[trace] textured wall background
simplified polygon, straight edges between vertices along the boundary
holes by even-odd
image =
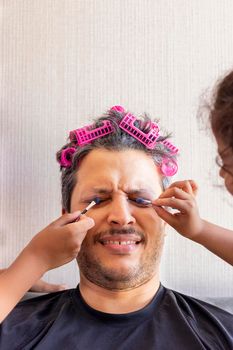
[[[198,199],[203,217],[226,227],[233,227],[232,210],[232,198],[219,188],[218,170],[214,163],[216,147],[212,139],[199,130],[196,115],[201,93],[215,81],[218,76],[233,66],[233,23],[232,19],[233,5],[232,0],[197,0],[193,1],[179,0],[29,0],[1,0],[1,111],[0,224],[0,265],[7,266],[32,236],[60,214],[60,202],[59,173],[55,158],[55,152],[65,142],[69,130],[79,127],[115,104],[121,104],[135,113],[147,112],[152,116],[161,118],[161,125],[174,133],[174,143],[181,148],[180,169],[175,179],[192,178],[196,179],[200,187]],[[233,296],[233,272],[231,267],[204,249],[169,230],[162,265],[162,280],[165,285],[193,295]],[[47,274],[47,280],[55,282],[65,282],[74,287],[79,279],[75,263],[71,263]]]

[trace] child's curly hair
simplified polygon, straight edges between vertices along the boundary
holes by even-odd
[[[211,127],[215,136],[220,137],[226,146],[230,146],[233,151],[233,71],[229,73],[217,83],[217,84],[212,97],[212,103],[210,107],[210,113],[209,115],[210,119]]]

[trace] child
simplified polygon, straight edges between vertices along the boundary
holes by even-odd
[[[211,251],[227,262],[233,265],[233,231],[215,225],[200,218],[195,199],[195,194],[197,190],[197,186],[193,180],[183,181],[173,183],[169,188],[164,191],[158,199],[153,202],[154,208],[158,215],[176,230],[184,236],[204,246]],[[216,158],[216,162],[220,167],[219,175],[224,179],[226,189],[233,195],[233,70],[229,74],[220,81],[215,92],[213,104],[210,108],[210,118],[211,128],[215,137],[218,148],[218,155]],[[178,213],[172,214],[165,210],[164,205],[179,210]]]
[[[75,222],[80,212],[64,215],[52,223],[36,235],[23,250],[13,263],[0,275],[0,323],[4,319],[22,297],[43,274],[49,270],[65,264],[77,257],[81,244],[88,230],[94,226],[94,220],[88,217],[81,216],[80,221]]]
[[[67,289],[67,286],[64,284],[54,284],[48,283],[42,279],[40,279],[34,283],[29,290],[30,292],[45,293],[50,293],[60,291]],[[7,270],[5,269],[0,269],[0,274]]]

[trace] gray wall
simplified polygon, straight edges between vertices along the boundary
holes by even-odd
[[[60,214],[60,195],[58,166],[55,160],[55,152],[66,140],[69,130],[82,126],[114,104],[121,104],[134,113],[148,112],[152,116],[160,118],[162,125],[174,134],[173,142],[180,147],[180,170],[175,179],[194,178],[200,186],[198,198],[201,215],[207,219],[230,228],[232,224],[232,198],[219,188],[218,170],[214,162],[216,147],[212,139],[199,130],[196,115],[200,96],[207,87],[211,86],[218,76],[233,66],[233,2],[229,0],[197,0],[193,1],[177,0],[39,0],[1,0],[1,114],[0,223],[0,265],[7,266],[32,236]],[[232,268],[210,253],[169,229],[162,265],[161,278],[165,285],[189,294],[204,296],[233,296],[233,275]],[[46,279],[52,282],[65,282],[74,287],[78,280],[77,268],[74,262],[46,274]]]

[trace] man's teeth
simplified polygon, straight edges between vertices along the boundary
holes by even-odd
[[[109,244],[122,245],[129,245],[138,243],[135,241],[115,241],[107,240],[109,241],[104,241],[103,244],[105,245]]]

